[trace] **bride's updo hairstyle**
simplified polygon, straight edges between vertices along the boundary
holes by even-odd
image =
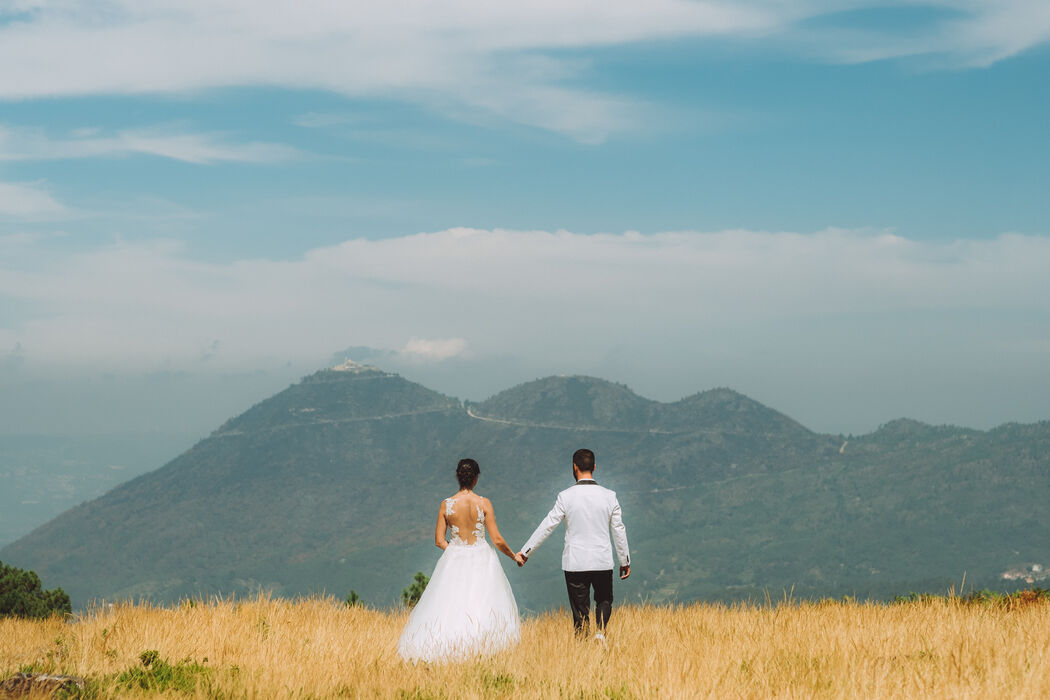
[[[459,461],[456,471],[456,477],[461,488],[472,488],[476,483],[480,472],[480,468],[478,464],[474,459],[468,458],[464,458]]]

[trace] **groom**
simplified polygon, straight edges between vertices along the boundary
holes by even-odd
[[[615,492],[598,485],[594,479],[595,455],[590,449],[581,449],[574,452],[572,470],[577,484],[559,493],[554,506],[519,552],[525,561],[564,519],[566,526],[562,562],[576,634],[583,635],[590,610],[590,589],[594,592],[597,633],[594,638],[604,642],[604,630],[611,613],[613,597],[613,561],[609,535],[611,529],[620,565],[619,569],[620,579],[626,579],[630,574],[630,559],[626,534]]]

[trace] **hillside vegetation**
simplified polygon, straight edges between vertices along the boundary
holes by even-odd
[[[632,606],[615,608],[608,632],[608,649],[573,638],[569,616],[563,611],[525,620],[521,644],[494,657],[447,665],[411,665],[399,660],[395,644],[408,615],[346,606],[333,599],[276,600],[263,597],[248,601],[188,602],[168,608],[145,605],[99,608],[69,621],[0,620],[0,678],[22,671],[72,674],[88,680],[81,697],[285,697],[408,698],[770,698],[1034,698],[1050,696],[1050,604],[1038,600],[1018,606],[967,604],[954,598],[888,605],[840,602],[745,605]]]
[[[266,592],[287,596],[355,591],[370,605],[394,605],[401,587],[418,571],[430,572],[440,552],[431,543],[437,503],[456,490],[453,469],[460,456],[474,456],[483,468],[478,491],[492,499],[501,531],[513,546],[520,546],[549,509],[557,492],[571,484],[569,457],[581,445],[597,451],[597,480],[618,492],[632,548],[633,576],[617,588],[618,599],[651,603],[699,600],[757,600],[786,591],[805,598],[848,595],[886,599],[903,592],[942,591],[962,577],[977,587],[1007,589],[1025,581],[1002,579],[1003,572],[1020,571],[1035,583],[1050,563],[1050,423],[1007,425],[987,432],[897,420],[864,437],[820,435],[762,404],[729,389],[712,389],[669,404],[650,401],[619,385],[588,377],[552,377],[519,385],[480,403],[465,404],[394,375],[360,366],[318,372],[237,416],[170,463],[75,508],[0,551],[3,561],[38,572],[49,585],[62,585],[78,608],[97,598],[173,601],[185,596]],[[562,604],[561,530],[520,570],[504,562],[521,607],[532,612]]]

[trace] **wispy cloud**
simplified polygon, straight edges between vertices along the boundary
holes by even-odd
[[[834,60],[849,62],[866,62],[898,58],[918,59],[931,66],[943,68],[986,67],[1050,41],[1050,5],[1042,0],[913,0],[905,2],[866,2],[844,3],[848,9],[924,10],[933,17],[919,24],[904,20],[892,27],[873,28],[862,25],[830,26],[818,31],[810,29],[798,32],[794,38],[807,44],[810,51],[816,51]],[[821,3],[829,11],[836,3]]]
[[[231,86],[254,85],[323,89],[345,94],[402,98],[456,111],[465,109],[552,129],[583,140],[598,140],[624,124],[623,100],[572,88],[580,69],[575,63],[543,57],[541,52],[675,37],[747,31],[766,26],[765,12],[724,3],[659,0],[643,4],[621,0],[596,5],[586,0],[532,3],[491,3],[468,0],[438,4],[421,1],[395,4],[315,0],[293,6],[271,0],[248,4],[233,0],[181,2],[177,0],[76,2],[42,0],[0,27],[0,64],[19,68],[0,73],[0,97],[15,98],[102,94],[170,93]]]
[[[743,42],[771,40],[817,53],[831,60],[871,60],[904,55],[938,55],[958,64],[985,64],[1007,58],[1050,38],[1050,10],[1044,0],[934,0],[901,3],[895,0],[802,0],[790,3],[761,0],[653,0],[642,4],[632,0],[495,3],[482,1],[375,3],[318,0],[290,5],[270,0],[248,3],[231,0],[102,0],[94,1],[36,0],[0,12],[0,65],[18,68],[0,71],[0,99],[105,94],[167,93],[250,85],[321,89],[348,95],[402,99],[426,104],[462,118],[495,118],[549,129],[586,142],[598,142],[612,133],[637,126],[647,107],[626,96],[596,92],[585,87],[589,66],[565,51],[674,39],[732,38]],[[915,32],[884,31],[859,34],[828,27],[816,33],[805,21],[850,10],[903,7],[946,8],[955,12]],[[300,119],[303,124],[324,123],[323,115]],[[185,143],[176,152],[191,152],[196,150]]]
[[[53,197],[42,182],[18,183],[10,183],[0,182],[0,220],[7,219],[22,221],[45,221],[66,218],[72,211]]]
[[[302,152],[286,145],[260,142],[237,143],[229,141],[223,134],[189,132],[170,126],[156,126],[147,128],[123,130],[109,135],[103,134],[97,129],[85,128],[74,130],[64,138],[51,138],[40,128],[13,127],[0,125],[0,161],[57,160],[96,157],[117,157],[133,155],[147,155],[172,159],[188,163],[207,164],[224,162],[268,163],[288,160],[303,156]]]

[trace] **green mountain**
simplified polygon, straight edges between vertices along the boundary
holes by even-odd
[[[478,490],[493,500],[500,529],[513,546],[520,546],[549,508],[557,491],[571,484],[570,456],[577,447],[588,446],[598,453],[597,479],[619,493],[632,547],[634,576],[617,588],[619,598],[654,601],[760,598],[771,595],[886,597],[910,591],[942,591],[962,577],[979,587],[1012,587],[1019,582],[1000,578],[1009,569],[1037,579],[1050,555],[1045,533],[1050,522],[1050,423],[1008,425],[986,432],[900,420],[858,438],[815,434],[786,416],[726,388],[706,391],[673,403],[650,402],[620,385],[589,377],[553,377],[522,384],[480,403],[466,404],[376,368],[351,365],[316,373],[232,419],[173,461],[66,512],[1,551],[0,560],[38,572],[48,586],[61,585],[79,607],[94,598],[144,597],[163,602],[195,594],[225,594],[267,590],[281,595],[357,591],[369,604],[393,604],[416,570],[430,571],[440,552],[431,544],[439,501],[455,491],[454,466],[461,456],[474,456],[483,466]],[[563,604],[559,532],[520,570],[504,562],[522,608],[535,611]]]

